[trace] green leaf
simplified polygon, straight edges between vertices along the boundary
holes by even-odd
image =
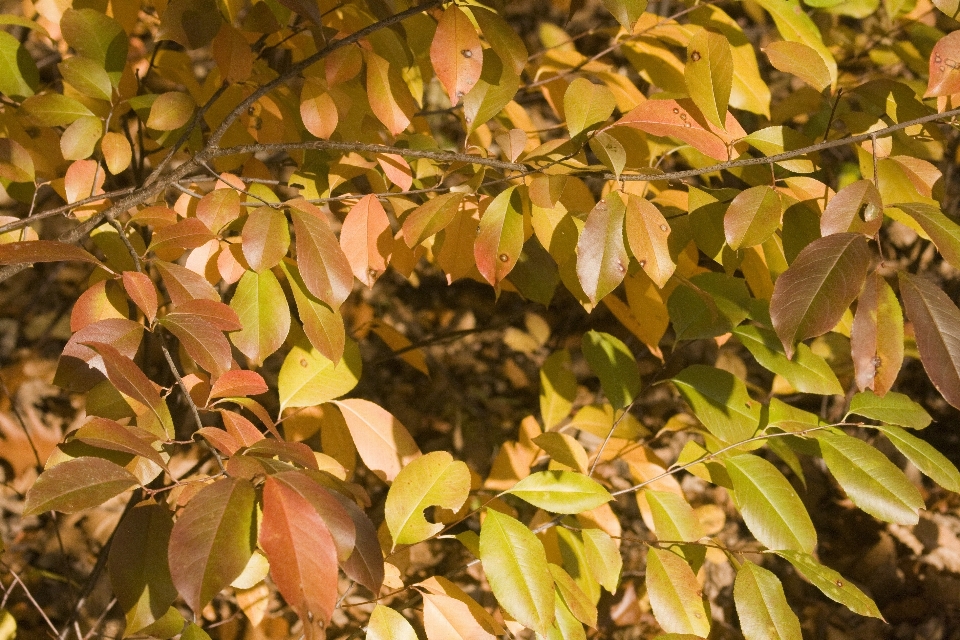
[[[487,49],[484,53],[483,66],[480,79],[463,100],[463,110],[469,133],[474,131],[499,113],[512,101],[520,87],[520,75],[513,70],[512,66],[505,64],[494,50]]]
[[[729,372],[705,365],[692,365],[679,373],[672,381],[693,410],[694,414],[711,433],[725,442],[732,443],[743,441],[753,436],[759,427],[760,419],[760,404],[749,397],[744,382]]]
[[[17,38],[4,31],[0,31],[0,93],[13,98],[20,98],[33,96],[36,89],[39,85],[39,72],[35,62],[26,49]]]
[[[646,489],[642,492],[650,508],[654,523],[654,529],[658,540],[675,542],[677,541],[696,542],[705,536],[702,525],[695,515],[691,506],[683,497],[671,492]]]
[[[789,549],[811,553],[816,545],[816,532],[805,507],[793,487],[774,465],[760,457],[749,454],[743,454],[723,460],[734,486],[735,500],[747,526],[756,538],[769,549]]]
[[[230,334],[230,338],[234,345],[256,365],[262,364],[266,358],[278,350],[285,340],[290,329],[291,318],[288,304],[282,288],[275,275],[269,269],[258,273],[251,271],[244,273],[229,304],[236,312],[243,326],[241,330]]]
[[[915,525],[919,520],[919,510],[926,505],[918,490],[908,479],[901,470],[876,449],[859,439],[839,433],[819,432],[816,437],[828,468],[853,502],[864,511],[881,520],[906,525]]]
[[[640,391],[641,382],[638,368],[633,355],[623,342],[610,334],[594,331],[584,333],[581,343],[583,354],[591,369],[599,378],[604,393],[615,409],[621,409],[629,405]]]
[[[937,205],[933,204],[907,202],[891,205],[904,212],[912,218],[932,240],[941,254],[952,266],[960,268],[960,225],[948,218]]]
[[[595,84],[586,78],[580,77],[569,84],[564,94],[563,102],[567,128],[572,138],[583,132],[608,119],[616,106],[616,102],[612,93],[605,85]]]
[[[322,356],[337,363],[343,358],[346,342],[346,333],[342,315],[312,295],[307,288],[298,270],[284,260],[280,265],[290,285],[303,329],[310,343]]]
[[[726,241],[730,248],[736,250],[745,247],[760,245],[773,235],[779,227],[783,208],[780,196],[775,190],[768,186],[763,185],[743,190],[732,200],[724,216],[724,227]]]
[[[522,625],[544,635],[554,619],[554,582],[549,570],[546,553],[540,540],[525,526],[513,518],[487,508],[480,535],[480,559],[491,588],[501,607]]]
[[[212,640],[211,637],[203,628],[196,624],[188,621],[184,627],[179,640]]]
[[[66,42],[79,54],[102,66],[111,76],[115,86],[119,81],[119,77],[127,61],[128,37],[121,26],[113,19],[93,9],[67,10],[63,14],[60,24],[61,31]]]
[[[786,550],[780,550],[775,553],[787,560],[805,577],[830,598],[837,602],[846,606],[852,611],[860,615],[883,619],[875,603],[854,585],[845,579],[837,572],[821,564],[810,554]]]
[[[587,475],[575,472],[554,470],[534,473],[522,479],[505,493],[514,495],[535,506],[556,513],[573,514],[591,510],[613,499],[605,488]]]
[[[624,233],[625,203],[618,192],[612,191],[590,211],[576,247],[578,279],[591,302],[595,304],[619,286],[627,272],[629,260],[623,240]]]
[[[79,118],[86,116],[94,116],[93,112],[77,100],[65,95],[54,93],[48,93],[27,98],[22,105],[23,110],[35,124],[42,127],[63,126],[71,124]]]
[[[192,97],[185,93],[173,91],[160,94],[153,103],[146,124],[147,128],[162,131],[174,131],[186,125],[192,118],[196,105]]]
[[[597,607],[563,568],[550,562],[548,567],[553,578],[557,592],[561,597],[569,611],[582,623],[595,628],[597,624]]]
[[[844,232],[815,240],[804,248],[787,270],[777,278],[770,304],[770,315],[775,329],[783,344],[788,358],[793,356],[795,342],[820,335],[834,328],[861,290],[874,255],[865,236]]]
[[[105,459],[85,456],[64,461],[43,471],[28,492],[25,501],[23,515],[30,516],[53,510],[65,513],[74,513],[93,507],[98,506],[117,495],[139,484],[137,478],[124,468]]]
[[[113,88],[110,77],[105,69],[98,63],[88,58],[80,56],[73,56],[58,64],[63,80],[84,95],[96,99],[108,101],[112,100]]]
[[[528,53],[523,41],[513,28],[500,14],[477,5],[468,5],[463,6],[472,13],[486,40],[500,59],[519,77],[522,72],[528,60]]]
[[[898,450],[923,473],[948,490],[954,492],[960,491],[960,472],[950,460],[927,442],[909,433],[900,427],[888,425],[881,425],[876,428],[885,434]]]
[[[853,396],[846,419],[853,414],[858,415],[887,424],[891,424],[913,429],[924,429],[931,423],[932,419],[925,409],[905,394],[890,392],[881,397],[870,391],[864,391]]]
[[[523,246],[524,237],[521,190],[514,186],[507,189],[496,196],[486,209],[481,218],[474,247],[474,254],[477,266],[480,272],[489,283],[496,286],[506,277],[516,264]]]
[[[603,3],[606,8],[627,32],[632,32],[634,26],[647,7],[647,0],[603,0]]]
[[[251,269],[258,272],[272,268],[281,262],[282,258],[286,255],[290,244],[289,224],[283,212],[273,208],[264,206],[256,209],[249,213],[242,231],[242,252]]]
[[[930,380],[947,401],[955,407],[960,407],[960,336],[957,329],[960,325],[960,310],[941,288],[925,277],[914,276],[899,271],[900,291],[908,317],[913,323],[916,342],[924,368]]]
[[[286,408],[314,406],[343,396],[355,387],[361,375],[362,363],[357,342],[348,339],[345,343],[343,358],[336,363],[327,358],[315,349],[298,341],[286,356],[279,372],[278,387],[281,409]]]
[[[194,612],[199,612],[223,589],[236,579],[243,571],[256,546],[255,489],[247,479],[227,478],[209,484],[192,497],[174,524],[169,543],[169,562],[172,579],[179,593]]]
[[[109,550],[108,569],[111,584],[118,601],[126,616],[125,635],[133,635],[162,618],[176,599],[177,593],[171,578],[168,562],[167,548],[173,525],[172,514],[166,507],[150,501],[139,504],[131,509],[123,518],[115,533]]]
[[[860,389],[871,389],[882,396],[888,392],[895,382],[902,365],[904,354],[904,333],[903,313],[895,293],[879,273],[870,274],[858,298],[857,309],[851,329],[851,351],[857,384]]]
[[[605,589],[612,594],[616,592],[618,586],[623,565],[623,561],[617,543],[605,532],[599,529],[583,529],[581,533],[583,538],[585,558],[594,578]]]
[[[687,633],[705,637],[710,633],[710,618],[701,596],[701,589],[691,568],[685,561],[672,552],[651,547],[647,555],[646,574],[647,590],[652,611],[657,621],[663,629],[669,633]]]
[[[419,640],[415,631],[408,621],[399,612],[378,603],[369,617],[367,628],[366,640]]]
[[[463,461],[454,461],[451,455],[444,451],[435,451],[419,457],[403,468],[394,480],[387,495],[384,510],[384,517],[393,539],[393,548],[402,544],[414,544],[434,536],[444,528],[444,523],[430,523],[424,517],[425,509],[437,506],[454,511],[460,510],[469,495],[471,479],[469,467]]]
[[[750,352],[761,366],[784,377],[799,392],[826,395],[843,394],[843,389],[831,368],[822,357],[814,353],[804,344],[800,343],[792,359],[787,358],[782,345],[773,331],[750,325],[736,327],[733,332]]]
[[[733,82],[733,58],[732,49],[726,37],[720,34],[703,28],[691,37],[687,49],[687,62],[685,66],[684,76],[689,96],[708,120],[721,129],[725,128],[726,115]]]
[[[803,640],[799,620],[788,604],[780,580],[771,572],[746,560],[738,571],[734,586],[734,599],[742,631],[746,640]]]
[[[549,429],[555,426],[568,417],[576,396],[577,386],[576,377],[570,369],[570,352],[564,349],[552,353],[545,359],[540,371],[540,407],[541,415],[545,428]]]

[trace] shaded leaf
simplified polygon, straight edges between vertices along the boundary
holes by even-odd
[[[323,486],[317,477],[322,477],[308,471],[285,471],[271,476],[274,480],[302,496],[321,517],[331,536],[336,549],[337,558],[342,562],[348,559],[355,550],[357,539],[356,525],[346,505],[350,500]],[[301,443],[283,443],[287,444],[297,444],[307,449],[306,454],[313,457],[313,452]]]
[[[406,215],[402,227],[402,233],[408,247],[413,248],[427,238],[439,232],[452,222],[458,211],[464,196],[461,192],[452,192],[435,196]]]
[[[315,297],[308,291],[298,270],[294,269],[286,262],[282,262],[281,267],[286,275],[292,291],[300,320],[303,325],[303,329],[309,341],[318,352],[326,358],[337,363],[343,358],[346,342],[346,333],[342,315]]]
[[[156,267],[160,274],[166,291],[174,305],[180,305],[194,299],[205,299],[220,302],[221,298],[219,294],[204,277],[180,265],[159,260],[155,260],[152,264]]]
[[[617,105],[613,95],[607,87],[601,84],[595,84],[586,78],[580,77],[569,84],[564,94],[564,114],[566,118],[566,124],[571,137],[575,137],[580,133],[606,121],[610,116]]]
[[[162,468],[166,468],[166,464],[160,454],[151,444],[156,438],[153,434],[123,425],[105,418],[94,417],[73,433],[74,439],[92,446],[137,455],[153,462]]]
[[[772,66],[782,72],[795,75],[818,91],[822,91],[831,85],[832,79],[827,63],[818,51],[801,42],[785,41],[777,41],[766,45],[762,50],[767,56]]]
[[[779,227],[783,208],[779,193],[769,186],[762,185],[747,189],[739,193],[730,203],[724,215],[724,229],[726,241],[730,248],[735,250],[745,247],[760,245],[773,235]]]
[[[908,203],[893,205],[904,212],[918,224],[934,243],[941,254],[954,267],[960,266],[960,225],[948,218],[937,205],[924,203]]]
[[[0,264],[6,265],[17,264],[28,264],[42,262],[79,261],[95,265],[110,271],[97,258],[85,250],[77,246],[57,241],[34,240],[0,244]]]
[[[139,484],[137,478],[121,466],[101,458],[86,456],[67,460],[47,469],[41,474],[27,493],[23,512],[24,516],[37,515],[46,511],[54,510],[66,513],[74,513],[93,507],[98,506],[117,495]]]
[[[857,308],[851,329],[851,352],[858,389],[871,389],[879,396],[885,395],[894,384],[902,365],[904,354],[904,334],[903,313],[895,293],[880,274],[872,273],[867,279],[858,299]]]
[[[488,282],[496,287],[512,270],[517,263],[524,241],[524,229],[521,192],[515,186],[511,186],[496,196],[483,213],[474,246],[474,254],[478,270]]]
[[[672,379],[677,388],[691,407],[695,415],[710,432],[725,442],[732,443],[743,441],[754,435],[760,423],[760,404],[749,397],[744,382],[727,371],[704,365],[692,365],[682,371]]]
[[[27,97],[32,96],[39,85],[39,72],[35,62],[23,44],[16,38],[5,31],[0,31],[0,93],[15,98]]]
[[[917,345],[925,371],[936,388],[951,405],[960,406],[960,323],[960,311],[942,289],[926,278],[918,276],[912,276],[902,271],[898,273],[901,293],[907,314],[913,325]]]
[[[127,60],[128,36],[117,21],[101,12],[88,8],[83,8],[78,10],[66,9],[60,21],[60,28],[64,39],[78,54],[95,62],[111,74],[115,85],[119,80],[119,74],[123,69]]]
[[[200,367],[209,372],[214,376],[220,376],[229,370],[233,362],[230,344],[221,330],[202,317],[194,314],[174,311],[161,318],[159,322],[176,337],[189,355]]]
[[[599,377],[604,394],[616,410],[629,405],[640,391],[641,381],[635,358],[623,342],[610,334],[594,331],[583,334],[581,345],[584,356],[593,372]]]
[[[550,562],[548,567],[553,578],[556,589],[567,608],[579,622],[592,627],[597,627],[597,607],[563,568]]]
[[[191,120],[196,105],[192,97],[184,93],[173,91],[159,95],[151,106],[149,116],[145,125],[149,128],[161,131],[170,131],[178,129],[184,126]]]
[[[150,277],[143,273],[132,271],[126,271],[121,275],[124,288],[131,299],[144,314],[151,324],[156,318],[158,307],[158,296],[156,288]]]
[[[553,353],[545,359],[540,371],[540,412],[544,425],[548,429],[556,425],[566,418],[569,414],[576,395],[577,385],[576,377],[570,369],[570,353],[564,349]]]
[[[521,75],[528,59],[528,52],[522,39],[505,19],[498,13],[476,5],[466,5],[476,20],[486,40],[503,63],[511,69],[516,77]]]
[[[211,400],[219,398],[259,395],[267,392],[269,388],[261,375],[252,371],[235,369],[225,372],[213,383],[209,396]]]

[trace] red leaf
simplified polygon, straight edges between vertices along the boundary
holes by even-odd
[[[276,474],[272,477],[279,482],[288,486],[307,500],[322,518],[331,534],[337,550],[337,557],[342,562],[351,556],[354,551],[356,543],[356,528],[353,520],[339,499],[343,497],[321,485],[309,472],[297,471],[290,471]]]
[[[4,265],[21,264],[29,264],[43,262],[78,261],[93,264],[109,271],[111,270],[107,267],[94,256],[85,250],[77,246],[57,241],[37,240],[13,242],[0,245],[0,264]]]
[[[268,392],[268,387],[261,375],[253,371],[236,369],[225,372],[213,384],[210,392],[209,399],[255,395],[259,395]]]
[[[851,351],[857,383],[860,390],[870,389],[881,397],[889,391],[896,379],[902,365],[904,354],[904,337],[903,314],[895,293],[880,274],[873,273],[869,276],[859,297],[856,312],[851,330]]]
[[[133,213],[130,218],[130,222],[146,226],[150,226],[156,229],[175,224],[178,219],[176,212],[169,208],[164,206],[150,206]]]
[[[103,359],[107,377],[117,390],[149,409],[162,421],[166,409],[162,399],[154,385],[133,361],[111,345],[99,342],[86,342],[85,344],[99,353]]]
[[[182,266],[156,259],[153,263],[158,270],[171,301],[175,305],[179,305],[194,299],[209,299],[217,302],[221,301],[220,295],[204,277]]]
[[[792,358],[795,341],[820,335],[834,328],[861,290],[873,257],[866,238],[861,234],[843,233],[817,239],[805,247],[786,271],[781,274],[776,282],[770,304],[771,319],[788,357]]]
[[[203,196],[197,204],[196,209],[196,218],[204,224],[206,228],[216,234],[224,227],[238,218],[242,211],[240,194],[232,188],[220,188],[212,191]]]
[[[326,87],[321,81],[307,77],[304,82],[301,92],[299,110],[304,126],[308,132],[320,139],[329,139],[338,125],[339,117],[335,102],[328,92]]]
[[[129,306],[122,288],[113,280],[102,280],[92,285],[78,297],[71,312],[70,325],[71,331],[77,331],[90,324],[107,319],[126,319],[129,312]]]
[[[97,506],[138,484],[138,480],[130,472],[116,464],[100,458],[86,456],[65,461],[44,471],[38,478],[27,493],[23,512],[24,516],[36,515],[51,510],[73,513]]]
[[[174,314],[186,314],[198,317],[203,319],[221,331],[237,331],[243,328],[236,311],[223,302],[204,299],[192,299],[176,305],[167,317]]]
[[[248,447],[265,438],[252,422],[248,420],[238,413],[226,410],[219,410],[226,430],[242,447]]]
[[[620,284],[626,274],[629,260],[623,240],[625,211],[626,206],[618,192],[612,191],[592,209],[588,216],[577,245],[577,274],[583,290],[594,304],[611,292]]]
[[[288,252],[290,241],[290,237],[287,219],[283,212],[269,207],[260,207],[250,213],[242,230],[242,252],[251,269],[258,271],[275,267]]]
[[[324,218],[321,210],[303,200],[289,202],[295,232],[298,267],[307,288],[313,295],[337,310],[349,295],[353,287],[353,276],[350,264]]]
[[[960,31],[953,31],[940,39],[933,48],[930,55],[928,85],[924,98],[952,95],[960,92]]]
[[[233,456],[242,446],[235,437],[228,433],[224,430],[216,427],[202,427],[195,432],[201,436],[221,453],[228,456]]]
[[[647,100],[628,113],[615,124],[633,127],[655,136],[673,137],[683,141],[711,158],[724,161],[729,159],[728,144],[739,138],[746,137],[746,133],[729,111],[726,115],[726,131],[708,122],[690,99],[674,100]]]
[[[134,357],[139,349],[143,333],[143,325],[127,319],[111,318],[89,324],[78,331],[69,339],[61,354],[54,380],[55,384],[76,392],[85,392],[102,380],[106,374],[106,369],[100,356],[92,349],[83,344],[87,342],[99,342],[109,344],[117,348],[120,353],[129,358]]]
[[[171,255],[179,251],[200,247],[215,237],[208,227],[197,218],[188,218],[173,225],[155,230],[148,249],[159,254]]]
[[[386,260],[391,252],[392,238],[389,220],[382,205],[375,195],[366,195],[348,213],[341,228],[340,244],[355,276],[370,288],[386,268]]]
[[[263,522],[260,534],[260,543],[271,565],[271,574],[278,589],[288,603],[295,609],[302,620],[307,640],[322,638],[322,630],[331,618],[337,600],[337,557],[333,539],[323,520],[307,499],[288,485],[268,476],[264,486]]]
[[[510,272],[516,266],[524,241],[524,228],[521,193],[515,186],[507,189],[496,196],[483,213],[474,245],[474,255],[479,271],[490,284],[497,286]]]
[[[222,331],[202,317],[197,315],[174,311],[160,319],[159,323],[178,339],[188,354],[200,367],[209,372],[214,376],[219,376],[229,370],[232,364],[232,350],[229,342],[224,335]]]
[[[172,580],[179,593],[194,612],[198,613],[222,590],[241,574],[254,550],[256,541],[255,490],[248,480],[228,478],[214,482],[200,490],[187,504],[174,524],[169,543],[169,561]]]
[[[403,191],[407,191],[411,188],[413,181],[412,169],[406,161],[400,155],[392,154],[377,154],[376,158],[379,165],[388,179]]]
[[[112,420],[94,417],[78,429],[73,435],[74,439],[96,447],[133,454],[147,459],[166,469],[166,464],[161,457],[158,451],[154,449],[151,443],[157,440],[156,436],[148,432],[122,425]]]
[[[122,275],[122,279],[124,287],[127,293],[140,310],[143,312],[150,324],[155,320],[158,307],[158,297],[155,285],[151,279],[146,275],[142,273],[133,271],[125,271]]]
[[[926,278],[910,275],[901,271],[899,275],[900,289],[907,315],[913,324],[917,346],[925,371],[934,385],[947,401],[955,407],[960,407],[960,311],[941,288]]]
[[[444,12],[439,21],[430,49],[430,57],[437,77],[446,90],[452,105],[456,105],[480,79],[483,61],[483,50],[476,30],[466,14],[455,5],[451,4]]]

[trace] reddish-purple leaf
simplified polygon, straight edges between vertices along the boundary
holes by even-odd
[[[201,316],[174,311],[161,318],[159,322],[177,338],[188,354],[199,366],[214,376],[219,376],[229,370],[233,362],[231,346],[221,330]]]
[[[674,100],[649,100],[642,102],[615,124],[636,128],[652,135],[676,138],[685,142],[709,157],[724,161],[729,159],[728,145],[735,140],[746,137],[746,133],[729,111],[726,115],[726,131],[707,121],[690,99]]]
[[[200,612],[218,593],[232,582],[242,573],[256,545],[255,489],[249,481],[235,478],[225,478],[203,488],[189,501],[174,524],[169,543],[169,561],[172,580],[179,593],[194,612]]]
[[[218,301],[203,299],[192,299],[176,305],[167,317],[174,314],[189,314],[203,319],[221,331],[237,331],[243,328],[237,313],[230,306]]]
[[[195,432],[200,435],[211,445],[224,455],[232,456],[242,447],[241,443],[233,436],[224,430],[216,427],[202,427]]]
[[[86,392],[105,377],[106,369],[100,356],[92,349],[83,344],[87,342],[98,342],[110,344],[126,357],[133,358],[139,350],[143,333],[143,325],[127,319],[111,318],[89,324],[78,331],[69,339],[61,354],[54,380],[54,384],[76,392]]]
[[[517,187],[511,186],[496,196],[483,213],[474,245],[474,255],[477,267],[485,279],[496,287],[512,270],[516,265],[524,242],[524,227],[522,209],[522,196]]]
[[[320,353],[333,362],[338,362],[342,359],[346,342],[346,332],[342,315],[315,297],[308,291],[298,270],[284,261],[280,265],[288,279],[293,294],[304,332],[310,342]]]
[[[171,226],[164,227],[154,231],[149,248],[149,250],[159,254],[168,255],[174,255],[185,250],[200,247],[215,237],[208,227],[197,218],[187,218]]]
[[[296,200],[289,202],[295,232],[298,267],[307,288],[312,294],[335,310],[346,300],[353,288],[353,275],[350,264],[343,252],[337,239],[329,227],[321,210],[303,200]]]
[[[836,193],[828,202],[821,216],[821,235],[825,237],[832,234],[850,232],[859,233],[872,238],[880,228],[883,218],[883,205],[880,194],[872,181],[860,180],[848,185]]]
[[[453,192],[443,194],[429,200],[409,213],[404,220],[402,227],[402,233],[407,246],[412,248],[427,238],[439,232],[452,222],[458,211],[464,196],[462,192]]]
[[[158,451],[150,444],[158,439],[154,434],[132,427],[126,426],[105,418],[94,417],[78,429],[74,434],[74,439],[96,447],[138,455],[153,462],[163,468],[167,468]]]
[[[890,390],[900,370],[904,355],[904,333],[903,314],[895,293],[882,276],[874,272],[867,279],[858,299],[857,309],[851,329],[851,353],[854,365],[857,385],[860,390],[871,389],[878,396],[882,397]]]
[[[276,480],[286,485],[298,493],[308,501],[321,517],[329,530],[336,546],[338,559],[342,562],[346,560],[353,554],[356,544],[356,527],[353,520],[340,500],[341,496],[321,485],[309,472],[299,471],[280,472],[272,477]]]
[[[924,98],[944,96],[960,93],[960,31],[953,31],[940,39],[933,48],[930,55],[928,85]]]
[[[171,301],[176,306],[195,299],[206,299],[221,302],[220,295],[204,277],[180,265],[157,260],[152,262],[159,272]]]
[[[301,618],[307,640],[323,638],[322,631],[331,618],[337,600],[337,555],[333,539],[323,520],[307,499],[287,484],[268,476],[264,488],[263,521],[260,534],[260,543],[271,565],[271,574],[279,591]]]
[[[668,243],[670,228],[664,216],[657,207],[644,198],[630,194],[625,215],[625,228],[627,240],[631,251],[643,270],[661,289],[677,268],[670,254]]]
[[[219,410],[226,430],[242,447],[248,447],[259,441],[263,440],[264,436],[254,424],[236,412],[225,410]]]
[[[392,235],[389,220],[383,207],[375,195],[371,194],[363,197],[348,213],[341,229],[340,244],[355,276],[368,287],[372,287],[378,277],[383,274],[392,249]]]
[[[347,576],[367,588],[374,594],[379,594],[384,578],[385,567],[382,550],[379,543],[376,528],[360,507],[352,500],[335,492],[331,494],[338,500],[348,513],[355,527],[356,539],[354,552],[342,564],[342,568]]]
[[[259,395],[267,392],[268,388],[262,376],[254,371],[236,369],[225,372],[213,383],[209,396],[210,400],[220,398]]]
[[[912,323],[921,361],[929,378],[947,401],[955,407],[960,407],[960,311],[943,290],[931,281],[923,277],[913,276],[901,271],[899,275],[900,290],[907,315]]]
[[[203,196],[197,204],[196,209],[196,218],[204,224],[206,228],[216,234],[224,227],[238,218],[242,211],[240,193],[231,188],[220,188],[212,191]]]
[[[289,442],[281,440],[264,438],[254,443],[244,452],[248,455],[266,458],[278,458],[283,461],[293,463],[310,470],[319,470],[319,465],[312,449],[302,442]]]
[[[27,493],[23,512],[24,516],[36,515],[45,511],[54,510],[66,513],[73,513],[97,506],[138,484],[138,479],[121,466],[101,458],[86,456],[65,461],[47,469],[40,475]]]
[[[43,262],[78,261],[96,265],[110,271],[107,267],[91,254],[78,246],[56,241],[37,240],[0,244],[0,264],[4,265],[21,264],[29,264]]]
[[[466,14],[455,5],[451,4],[444,12],[439,21],[430,49],[430,57],[437,77],[446,90],[451,104],[456,105],[470,91],[480,78],[483,64],[483,50],[475,27]]]
[[[577,245],[577,274],[583,290],[594,304],[611,292],[621,283],[626,274],[629,260],[623,239],[626,205],[618,192],[612,191],[595,206],[589,214]]]
[[[152,280],[146,275],[142,273],[134,271],[125,271],[122,275],[122,280],[124,288],[131,299],[144,314],[150,324],[155,320],[158,307],[158,297],[156,288]]]
[[[290,243],[290,236],[288,222],[286,216],[282,211],[269,207],[260,207],[250,213],[244,225],[242,233],[242,249],[244,257],[254,271],[269,269],[277,265],[287,253]]]
[[[133,361],[111,345],[105,343],[92,341],[84,343],[89,347],[99,353],[103,360],[107,377],[116,389],[144,407],[148,408],[162,420],[165,406],[161,397],[155,386],[137,365]]]
[[[787,270],[780,275],[776,282],[770,305],[771,319],[788,357],[792,357],[795,343],[799,340],[820,335],[834,328],[861,290],[874,256],[863,234],[842,233],[815,240],[804,248]]]

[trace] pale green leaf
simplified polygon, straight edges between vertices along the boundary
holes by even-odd
[[[780,580],[771,572],[748,561],[739,568],[734,586],[734,598],[742,632],[747,640],[803,640],[799,620],[788,604]]]
[[[752,438],[760,424],[760,404],[749,397],[744,382],[729,372],[705,365],[692,365],[679,373],[673,380],[678,389],[693,410],[694,414],[710,432],[725,442],[733,443]]]
[[[547,357],[540,370],[540,407],[541,415],[545,428],[550,429],[569,416],[576,395],[577,387],[576,377],[570,369],[570,355],[568,350],[559,350]]]
[[[805,577],[830,598],[837,602],[846,606],[852,611],[861,615],[883,619],[875,603],[858,588],[835,571],[821,564],[811,554],[787,550],[780,550],[775,553],[787,560]]]
[[[370,615],[367,625],[366,640],[418,640],[416,632],[407,620],[399,613],[392,608],[377,604]]]
[[[690,38],[687,49],[687,61],[684,74],[689,96],[707,119],[721,129],[725,128],[727,110],[733,82],[733,58],[732,49],[726,37],[720,34],[703,28]]]
[[[812,352],[808,346],[800,343],[792,359],[787,358],[781,342],[773,331],[750,325],[744,325],[736,328],[733,332],[750,352],[761,366],[784,377],[799,392],[826,395],[843,394],[843,389],[828,363],[820,356]]]
[[[662,541],[676,542],[678,541],[695,542],[701,539],[705,534],[702,526],[689,503],[682,497],[672,492],[644,489],[643,494],[647,501],[653,518],[657,538]]]
[[[230,338],[234,345],[255,364],[262,364],[267,357],[279,349],[286,338],[291,326],[291,319],[289,307],[281,285],[271,270],[265,270],[260,272],[246,271],[240,280],[230,304],[237,314],[243,327],[240,331],[230,333]]]
[[[647,555],[646,575],[647,589],[651,608],[657,621],[666,632],[673,633],[688,633],[706,637],[710,632],[710,618],[702,600],[700,587],[690,566],[682,559],[672,552],[651,547]]]
[[[387,495],[384,510],[384,517],[393,538],[394,547],[399,544],[413,544],[430,538],[444,528],[443,523],[429,523],[424,516],[424,509],[436,506],[455,511],[461,508],[469,493],[471,477],[466,463],[454,460],[450,454],[444,451],[436,451],[419,457],[403,468],[394,480]]]
[[[599,529],[585,529],[581,531],[584,547],[584,553],[589,567],[596,581],[611,594],[615,593],[620,579],[623,563],[617,543],[605,532]]]
[[[555,470],[534,473],[522,479],[505,493],[514,495],[535,506],[556,513],[573,514],[591,510],[613,499],[607,490],[595,480],[581,473]]]
[[[355,387],[360,377],[362,365],[359,349],[355,341],[347,339],[345,345],[343,358],[338,362],[334,363],[308,344],[296,343],[286,356],[279,372],[278,387],[281,408],[313,406],[341,397]]]
[[[0,30],[0,93],[13,98],[27,97],[32,96],[39,83],[39,72],[35,62],[21,42],[10,34]]]
[[[923,407],[914,401],[907,395],[895,392],[889,392],[882,397],[877,396],[871,391],[867,390],[853,396],[847,416],[854,414],[877,421],[913,429],[924,429],[931,423],[932,418]]]
[[[902,454],[909,460],[923,473],[948,490],[954,492],[960,492],[960,472],[950,460],[927,442],[911,434],[900,427],[888,425],[882,425],[875,428],[883,432]]]

